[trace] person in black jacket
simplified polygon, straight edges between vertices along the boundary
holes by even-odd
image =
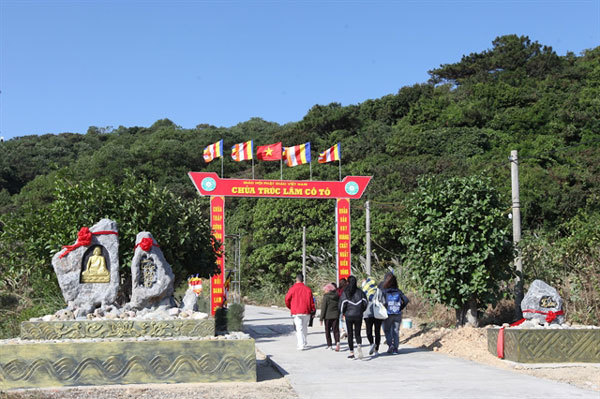
[[[322,326],[325,320],[325,333],[327,344],[327,349],[333,350],[331,335],[332,331],[336,344],[335,351],[340,351],[339,316],[339,299],[335,287],[331,282],[323,287],[324,293],[321,306],[320,321]]]
[[[361,346],[362,342],[361,333],[361,329],[363,313],[366,309],[368,304],[365,293],[357,287],[357,281],[355,276],[348,276],[348,284],[344,290],[340,299],[340,311],[345,317],[348,336],[348,343],[350,351],[349,359],[354,359],[354,339],[356,339],[357,345],[357,357],[362,359],[362,353]]]

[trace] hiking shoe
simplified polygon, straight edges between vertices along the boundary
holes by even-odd
[[[398,348],[394,348],[393,354],[394,353],[395,354],[399,354],[399,352]]]
[[[372,354],[376,353],[376,348],[375,350],[376,344],[373,344],[370,346],[369,355],[374,355]]]
[[[388,350],[387,351],[388,354],[392,354],[394,350],[393,346],[389,346]]]
[[[339,352],[340,350],[340,345],[341,344],[337,343],[335,349],[336,352]]]
[[[353,359],[351,360],[355,359],[355,357],[353,353],[351,351],[351,354],[346,358],[351,359]]]

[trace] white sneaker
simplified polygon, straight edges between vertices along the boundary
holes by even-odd
[[[363,356],[361,346],[362,345],[357,345],[357,356],[360,360]]]
[[[327,350],[332,350],[332,347],[331,346],[327,346],[326,349]]]

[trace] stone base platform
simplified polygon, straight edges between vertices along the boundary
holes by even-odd
[[[504,332],[504,359],[524,363],[568,363],[575,362],[600,363],[600,329],[528,329],[506,328]],[[487,330],[488,348],[491,354],[497,355],[497,344],[499,328],[491,328]]]
[[[221,382],[236,381],[256,382],[256,370],[255,344],[253,339],[184,339],[139,341],[135,339],[129,339],[114,341],[99,341],[91,340],[51,343],[8,343],[0,347],[0,390],[64,386],[157,383]]]
[[[184,319],[174,320],[106,320],[76,321],[22,322],[20,335],[21,339],[32,340],[52,340],[98,338],[120,338],[150,336],[155,337],[203,337],[215,335],[214,319],[202,319],[198,320]]]

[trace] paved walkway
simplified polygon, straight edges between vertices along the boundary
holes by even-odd
[[[399,355],[382,355],[355,360],[347,359],[348,351],[346,344],[339,353],[327,350],[322,326],[316,320],[308,335],[309,351],[296,351],[296,339],[291,318],[288,309],[259,307],[246,305],[245,320],[245,329],[256,341],[256,346],[280,368],[301,399],[316,398],[414,398],[508,398],[512,399],[531,398],[581,398],[600,399],[599,393],[577,388],[565,383],[555,382],[447,356],[439,353],[401,346]],[[368,343],[363,331],[363,342],[368,352]]]

